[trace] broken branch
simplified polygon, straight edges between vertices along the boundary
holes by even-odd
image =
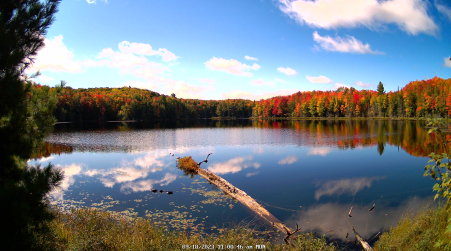
[[[206,159],[198,163],[199,167],[202,163],[206,162],[204,163],[208,163],[208,157],[213,153],[209,153],[206,158]]]
[[[288,240],[289,238],[297,232],[300,231],[300,230],[297,223],[296,224],[296,230],[293,232],[289,232],[291,231],[284,226],[285,231],[286,229],[287,235],[283,240],[288,244],[286,245],[290,245],[290,244]]]

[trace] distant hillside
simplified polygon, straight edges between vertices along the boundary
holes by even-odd
[[[73,89],[69,87],[65,87],[58,97],[57,107],[55,114],[58,121],[100,121],[123,120],[141,120],[146,121],[164,119],[175,120],[193,118],[210,118],[216,116],[220,116],[243,117],[247,118],[251,116],[253,102],[246,100],[224,100],[220,101],[210,100],[206,100],[180,99],[175,97],[163,95],[152,91],[134,88],[103,88]]]

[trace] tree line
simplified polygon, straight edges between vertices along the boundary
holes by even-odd
[[[54,115],[58,121],[103,121],[126,120],[138,120],[142,121],[191,119],[221,117],[251,118],[249,117],[262,118],[318,117],[426,117],[433,116],[446,117],[451,116],[451,79],[434,78],[427,80],[409,82],[403,89],[386,93],[381,81],[376,90],[357,90],[353,88],[341,87],[334,91],[312,91],[298,92],[291,95],[275,97],[258,101],[254,101],[239,99],[217,100],[204,100],[176,98],[174,94],[170,96],[162,95],[153,91],[127,87],[119,88],[100,88],[74,89],[70,87],[60,86],[61,90],[57,96],[57,103]],[[35,85],[38,90],[44,86]]]
[[[207,100],[185,99],[178,98],[174,95],[168,96],[157,93],[152,91],[128,87],[118,88],[101,88],[75,89],[63,86],[63,90],[58,95],[58,100],[56,109],[54,114],[58,121],[103,121],[126,120],[139,120],[143,121],[160,120],[169,120],[190,119],[220,117],[228,117],[249,118],[252,113],[253,102],[248,100],[234,99],[223,100],[219,101],[215,100]],[[36,84],[36,88],[44,88],[41,86]]]
[[[339,87],[336,91],[314,91],[298,92],[291,95],[275,97],[257,102],[253,108],[253,116],[263,118],[292,117],[420,117],[435,116],[446,117],[451,116],[451,79],[444,79],[436,77],[428,80],[414,81],[409,83],[401,90],[385,93],[383,85],[380,81],[376,91],[370,90],[357,90],[354,88]]]

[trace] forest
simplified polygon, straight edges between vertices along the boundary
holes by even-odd
[[[281,96],[257,102],[253,109],[253,116],[262,118],[275,117],[393,117],[421,117],[434,116],[447,117],[451,115],[451,94],[450,90],[451,84],[451,79],[446,80],[436,77],[428,80],[414,81],[409,83],[403,88],[398,91],[385,93],[383,84],[379,83],[377,91],[367,90],[361,90],[359,91],[354,88],[339,88],[335,91],[326,91],[298,92],[288,96]]]
[[[341,87],[334,91],[311,91],[299,92],[286,96],[279,96],[268,99],[257,101],[238,99],[216,100],[201,100],[177,98],[174,94],[170,96],[162,95],[152,91],[128,87],[118,88],[101,88],[75,89],[63,86],[62,91],[57,94],[57,105],[54,114],[58,121],[70,121],[74,122],[85,121],[106,121],[135,120],[142,121],[192,119],[217,117],[246,118],[254,117],[263,119],[274,118],[321,117],[410,117],[451,117],[451,79],[444,79],[435,77],[431,79],[411,82],[398,91],[385,92],[383,84],[379,83],[377,90],[357,90],[353,88]],[[38,85],[33,86],[38,89],[49,87]]]
[[[55,116],[58,121],[105,121],[128,120],[150,121],[151,120],[170,120],[206,118],[211,118],[216,116],[225,117],[249,118],[252,113],[253,102],[247,100],[231,99],[222,101],[185,99],[176,98],[175,95],[168,96],[159,94],[155,92],[147,90],[126,87],[120,88],[103,88],[73,89],[69,87],[64,87],[62,92],[58,96],[57,108],[55,110]],[[46,88],[37,84],[35,88]]]

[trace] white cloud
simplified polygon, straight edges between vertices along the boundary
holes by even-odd
[[[451,67],[451,57],[445,57],[444,60],[444,65],[447,67]]]
[[[279,90],[272,92],[261,92],[260,94],[256,94],[249,92],[238,90],[237,90],[222,94],[222,98],[225,99],[240,99],[257,100],[271,98],[277,96],[283,96],[290,95],[299,91],[299,90],[292,89],[290,90]]]
[[[278,71],[287,75],[288,76],[292,76],[297,74],[298,73],[294,70],[288,67],[286,68],[280,67],[276,69],[278,70]]]
[[[313,34],[314,41],[318,43],[324,50],[331,51],[344,52],[364,54],[370,53],[371,54],[383,54],[382,52],[372,51],[369,44],[364,44],[353,36],[349,36],[345,39],[338,36],[335,38],[328,36],[321,37],[316,30]]]
[[[121,74],[131,74],[138,77],[150,80],[160,80],[158,75],[170,70],[165,66],[161,64],[149,61],[146,57],[142,56],[138,56],[132,53],[129,53],[125,51],[114,51],[110,48],[106,48],[101,51],[97,56],[100,60],[95,61],[93,60],[88,60],[83,63],[89,67],[101,66],[105,66],[118,69]],[[133,48],[133,49],[137,50],[137,48]]]
[[[367,83],[363,83],[360,81],[359,81],[355,83],[356,85],[364,88],[367,88],[372,86],[372,84]]]
[[[38,78],[39,81],[43,83],[50,82],[50,81],[54,81],[55,79],[52,78],[44,75],[40,75]]]
[[[245,58],[245,59],[250,60],[258,61],[258,59],[254,57],[251,57],[246,55]]]
[[[273,79],[278,82],[286,83],[287,81],[281,79],[275,78]]]
[[[97,0],[86,0],[88,4],[96,4]],[[107,0],[102,0],[106,3],[107,3]]]
[[[262,86],[267,85],[265,86],[270,86],[274,85],[274,82],[270,81],[264,81],[261,77],[260,79],[252,80],[251,83],[253,85]]]
[[[160,63],[149,61],[146,56],[159,55],[166,61],[174,60],[178,57],[165,49],[153,50],[149,44],[137,43],[132,43],[125,41],[118,44],[119,51],[115,51],[110,48],[103,49],[97,56],[98,60],[87,60],[83,64],[90,67],[101,66],[111,67],[118,69],[121,74],[130,74],[136,77],[143,79],[147,81],[128,81],[123,85],[146,89],[154,89],[159,87],[155,84],[163,84],[166,94],[175,93],[178,98],[203,98],[200,94],[205,91],[215,89],[211,86],[199,86],[191,85],[183,81],[171,79],[161,76],[163,74],[170,71],[168,67]]]
[[[344,84],[339,83],[335,83],[335,85],[331,88],[327,89],[330,90],[336,90],[341,87],[350,88],[352,87]]]
[[[183,81],[179,81],[169,80],[171,81],[167,81],[166,90],[167,93],[174,93],[179,98],[200,99],[203,97],[200,94],[206,91],[214,91],[214,87],[209,85],[207,86],[199,86],[191,85]]]
[[[70,72],[80,72],[82,69],[82,63],[78,61],[73,60],[74,55],[63,43],[63,36],[59,35],[54,37],[53,39],[49,39],[45,38],[44,41],[45,46],[38,52],[34,64],[29,67],[26,72],[29,73],[33,73],[37,71],[44,71],[61,72],[65,71]]]
[[[436,1],[435,0],[435,5],[438,11],[446,17],[447,17],[450,22],[451,20],[451,8],[444,5],[440,4]]]
[[[213,57],[213,58],[208,61],[205,63],[208,69],[212,70],[223,71],[232,74],[237,75],[248,76],[252,76],[252,73],[248,72],[251,70],[256,70],[261,69],[259,65],[255,63],[251,66],[242,63],[236,60],[232,59],[228,60],[226,59]]]
[[[295,156],[289,156],[285,158],[278,161],[278,164],[283,165],[292,164],[296,162],[297,161],[297,157]]]
[[[213,84],[217,82],[213,79],[198,79],[199,82]]]
[[[315,148],[311,150],[306,154],[309,155],[320,155],[325,156],[331,152],[332,150],[332,148],[328,147],[323,147],[321,148]]]
[[[178,57],[173,53],[169,51],[165,48],[160,48],[157,50],[153,50],[151,46],[152,45],[140,43],[131,43],[127,41],[122,41],[124,42],[119,43],[119,50],[126,53],[133,54],[150,56],[154,55],[158,55],[162,57],[164,61],[169,61],[176,60]]]
[[[126,82],[125,81],[122,85],[116,86],[119,87],[130,87],[142,89],[146,89],[150,90],[158,88],[156,87],[158,86],[154,84],[149,82],[137,81],[131,80]]]
[[[309,82],[314,83],[330,83],[331,81],[330,79],[324,76],[320,75],[319,77],[314,77],[306,76],[306,78],[307,78]]]
[[[280,4],[279,8],[291,18],[302,24],[306,24],[313,27],[318,27],[326,29],[333,29],[341,27],[352,28],[360,26],[364,26],[371,29],[380,27],[389,24],[396,24],[403,30],[409,34],[415,35],[420,33],[424,33],[434,35],[438,29],[437,25],[434,22],[427,14],[427,2],[422,0],[389,0],[385,1],[371,0],[315,0],[311,1],[305,0],[279,0]]]

